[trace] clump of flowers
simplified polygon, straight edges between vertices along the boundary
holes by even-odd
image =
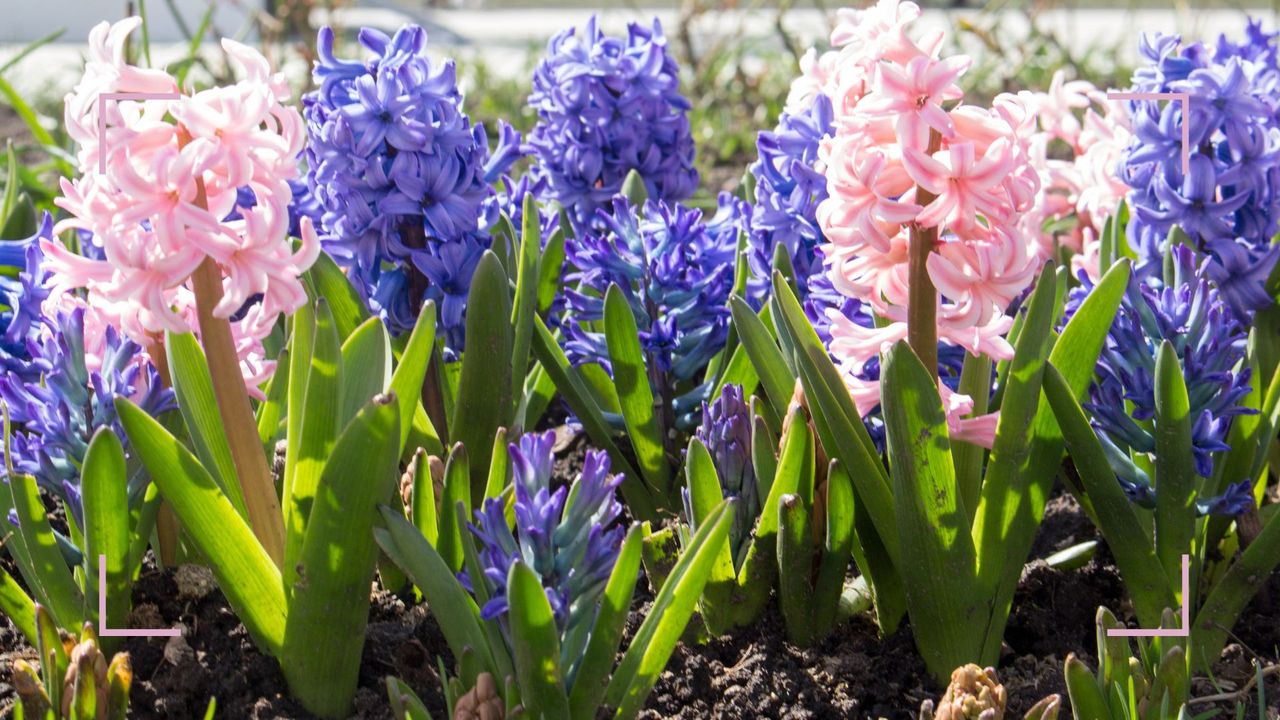
[[[506,584],[512,564],[521,559],[541,578],[561,639],[561,662],[566,671],[566,681],[571,684],[597,616],[599,600],[617,559],[626,528],[619,522],[622,508],[615,495],[622,476],[608,474],[610,464],[605,452],[591,450],[586,453],[581,473],[571,487],[553,487],[554,432],[526,434],[508,447],[515,495],[515,531],[507,523],[503,498],[486,499],[471,530],[480,541],[480,561],[485,573],[482,579],[466,578],[467,583],[485,582],[491,598],[480,611],[484,619],[499,618],[505,626],[507,610]]]
[[[1023,232],[1038,239],[1038,251],[1044,259],[1055,258],[1062,247],[1071,252],[1073,269],[1085,271],[1094,282],[1100,277],[1099,258],[1101,235],[1106,219],[1115,215],[1129,188],[1115,173],[1131,139],[1128,116],[1121,101],[1107,100],[1106,94],[1086,80],[1067,81],[1063,70],[1055,71],[1048,92],[1021,91],[1019,97],[1038,121],[1039,131],[1031,139],[1031,161],[1039,173],[1040,187],[1036,200],[1020,221]]]
[[[712,357],[723,348],[728,332],[729,312],[727,305],[732,288],[739,229],[745,212],[744,204],[726,193],[720,196],[717,214],[705,221],[700,210],[650,200],[637,210],[622,196],[614,198],[612,212],[599,211],[598,220],[601,230],[584,235],[568,247],[566,326],[568,330],[567,354],[575,363],[596,362],[610,368],[604,334],[590,325],[603,317],[605,293],[612,283],[619,286],[636,316],[647,368],[663,382],[655,387],[656,394],[670,401],[678,385],[696,380]]]
[[[1151,422],[1155,415],[1155,368],[1157,352],[1164,341],[1172,343],[1182,368],[1189,398],[1196,473],[1205,478],[1213,477],[1213,453],[1230,449],[1225,441],[1233,417],[1254,412],[1238,404],[1248,394],[1251,371],[1247,364],[1237,368],[1245,354],[1248,332],[1208,278],[1209,261],[1198,262],[1195,253],[1185,246],[1173,247],[1173,273],[1168,282],[1148,283],[1132,277],[1100,357],[1097,375],[1086,408],[1128,496],[1140,504],[1154,508],[1156,490],[1145,473],[1130,460],[1130,453],[1153,454],[1156,443]],[[1249,480],[1233,484],[1222,497],[1200,499],[1200,511],[1236,515],[1252,506]]]
[[[546,55],[535,70],[529,104],[539,116],[529,141],[538,163],[534,171],[547,177],[546,197],[558,202],[581,228],[594,222],[597,209],[605,207],[620,190],[627,175],[634,170],[641,176],[649,197],[672,202],[690,197],[696,189],[699,175],[693,164],[695,151],[688,120],[689,101],[679,92],[678,69],[657,19],[651,27],[630,23],[625,38],[606,36],[593,16],[583,29],[569,28],[551,38]]]
[[[330,28],[321,28],[317,46],[319,57],[313,75],[319,88],[303,97],[307,126],[307,180],[322,211],[320,225],[325,249],[350,270],[349,276],[370,307],[381,315],[394,333],[412,328],[424,300],[435,299],[449,348],[462,350],[465,306],[472,274],[489,241],[487,230],[494,193],[491,184],[519,154],[520,136],[507,126],[501,129],[502,144],[491,158],[483,126],[473,125],[463,109],[453,61],[434,62],[426,55],[426,31],[408,24],[391,37],[366,27],[358,36],[368,56],[364,62],[339,59],[333,53],[334,34]]]
[[[1235,43],[1223,36],[1215,46],[1182,45],[1178,36],[1164,35],[1144,36],[1139,49],[1146,64],[1134,73],[1133,90],[1144,92],[1180,92],[1189,94],[1189,115],[1184,117],[1181,102],[1130,101],[1133,135],[1120,174],[1133,190],[1130,199],[1135,214],[1129,225],[1129,239],[1141,261],[1138,272],[1149,279],[1158,276],[1171,229],[1177,225],[1210,260],[1205,272],[1241,318],[1272,303],[1264,285],[1280,254],[1280,248],[1270,241],[1280,228],[1280,97],[1274,92],[1280,77],[1277,62],[1276,34],[1263,31],[1259,22],[1250,22],[1244,43]],[[1189,170],[1184,173],[1182,135],[1185,123],[1191,148]]]
[[[36,236],[27,240],[3,243],[3,264],[18,268],[16,280],[4,276],[5,303],[9,308],[3,354],[0,358],[0,396],[13,429],[3,440],[6,456],[15,471],[33,476],[48,491],[61,499],[76,524],[83,528],[80,495],[80,472],[92,437],[99,428],[110,427],[127,447],[127,439],[117,417],[114,401],[117,397],[129,398],[153,416],[175,407],[173,392],[164,386],[142,346],[122,336],[97,310],[72,294],[50,294],[47,271],[42,268],[39,240],[52,238],[52,223],[47,213]]]
[[[318,254],[319,242],[308,220],[300,222],[302,245],[296,252],[287,236],[291,191],[288,182],[298,176],[297,158],[303,143],[301,116],[288,105],[289,91],[282,75],[272,74],[265,58],[247,46],[225,39],[221,42],[241,81],[168,100],[124,100],[99,102],[104,93],[178,93],[177,81],[165,71],[130,66],[123,57],[127,36],[142,23],[138,17],[111,24],[103,23],[93,28],[84,78],[66,98],[65,120],[68,133],[78,145],[79,178],[62,180],[63,195],[56,202],[73,216],[56,224],[55,234],[71,228],[92,233],[82,254],[73,253],[55,238],[41,241],[55,289],[87,288],[89,302],[138,343],[149,345],[164,331],[198,331],[196,299],[191,280],[199,268],[212,266],[220,286],[212,315],[232,321],[245,380],[254,387],[270,373],[271,364],[263,359],[261,343],[281,313],[290,313],[307,299],[300,277]],[[241,205],[243,187],[252,190],[252,206]]]
[[[1019,223],[1036,196],[1040,179],[1029,158],[1035,119],[1016,96],[1000,95],[991,109],[955,103],[963,97],[956,82],[970,64],[965,56],[938,58],[943,36],[938,32],[915,42],[906,32],[920,11],[914,3],[883,0],[869,11],[844,13],[832,36],[834,50],[805,62],[806,77],[793,88],[793,102],[805,102],[817,92],[833,100],[835,134],[821,143],[819,155],[830,196],[818,206],[818,220],[827,242],[822,248],[834,289],[863,303],[883,321],[880,327],[865,327],[833,311],[830,352],[840,360],[859,411],[865,415],[880,403],[879,380],[865,380],[865,367],[893,343],[907,338],[928,367],[935,364],[938,341],[998,360],[1011,358],[1012,348],[1004,337],[1013,322],[1008,310],[1033,280],[1043,260]],[[988,446],[995,432],[993,416],[959,420],[973,410],[973,400],[943,386],[944,401],[954,436]]]
[[[796,113],[784,112],[774,130],[760,132],[757,142],[759,158],[749,169],[755,177],[755,202],[751,209],[748,259],[752,273],[750,288],[752,297],[757,300],[766,295],[776,246],[782,243],[786,248],[797,278],[809,278],[822,272],[822,260],[818,249],[825,241],[816,216],[818,205],[827,198],[826,180],[817,165],[820,141],[833,133],[833,111],[830,99],[818,94],[807,109]],[[801,293],[807,291],[807,284],[801,283]]]

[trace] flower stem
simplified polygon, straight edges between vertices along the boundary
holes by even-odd
[[[937,316],[938,294],[927,269],[927,262],[938,241],[938,227],[925,228],[913,223],[909,229],[908,276],[907,340],[927,370],[937,374]],[[915,203],[924,207],[937,197],[922,187],[917,186]],[[940,148],[941,137],[937,130],[931,130],[927,153],[932,154]]]
[[[284,554],[284,529],[280,502],[257,430],[257,425],[243,379],[229,319],[215,316],[212,309],[223,299],[221,270],[213,259],[207,256],[191,276],[200,332],[200,339],[210,372],[215,396],[242,493],[250,524],[258,540],[277,566],[282,565]],[[196,179],[197,193],[194,203],[207,209],[207,199],[203,181]]]

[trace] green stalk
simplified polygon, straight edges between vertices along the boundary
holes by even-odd
[[[907,340],[926,368],[936,375],[937,361],[937,315],[938,292],[928,272],[927,261],[938,241],[938,227],[925,228],[913,223],[910,228],[908,271],[909,292],[907,313],[908,319]],[[916,203],[924,207],[934,200],[936,196],[918,185],[916,192]],[[941,145],[941,136],[937,130],[931,130],[927,154],[935,153]]]

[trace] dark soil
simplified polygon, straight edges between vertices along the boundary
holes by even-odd
[[[815,648],[799,648],[788,642],[777,609],[772,607],[758,623],[703,646],[678,646],[641,716],[647,720],[723,718],[838,718],[912,720],[922,700],[938,697],[942,690],[928,675],[914,648],[909,625],[883,639],[869,620],[856,617]],[[275,662],[255,649],[206,570],[190,567],[160,571],[149,563],[136,587],[131,627],[182,627],[184,636],[174,639],[128,639],[125,648],[132,656],[135,677],[131,716],[138,718],[201,718],[210,698],[218,698],[218,717],[253,720],[312,718],[286,694],[284,680]],[[1126,617],[1122,585],[1104,545],[1094,558],[1077,570],[1058,570],[1036,560],[1026,567],[1015,599],[999,673],[1010,697],[1008,717],[1012,720],[1045,695],[1065,692],[1061,676],[1062,661],[1072,651],[1093,665],[1094,613],[1101,604]],[[379,720],[391,718],[385,694],[384,677],[395,674],[414,688],[438,719],[444,716],[437,657],[453,662],[433,616],[407,592],[375,590],[353,718]],[[1252,675],[1255,657],[1273,665],[1280,657],[1280,625],[1277,621],[1280,579],[1278,574],[1244,614],[1235,638],[1215,672],[1219,687],[1197,687],[1197,696],[1242,688]],[[1070,498],[1057,496],[1051,502],[1034,550],[1037,558],[1094,537],[1091,527]],[[0,618],[0,664],[33,656],[6,618]],[[0,716],[6,715],[13,696],[6,673],[0,673]],[[566,474],[581,460],[582,447],[575,442],[566,448],[562,467]],[[1268,681],[1268,705],[1280,699],[1280,677]],[[1280,706],[1261,716],[1252,707],[1245,718],[1280,719]],[[643,619],[639,610],[630,618],[632,631]]]

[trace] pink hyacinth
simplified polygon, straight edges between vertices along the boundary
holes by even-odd
[[[56,234],[69,229],[89,231],[95,251],[77,255],[56,239],[42,243],[57,289],[86,288],[90,305],[145,347],[153,346],[165,331],[199,331],[191,275],[210,259],[222,276],[222,296],[212,314],[229,319],[245,382],[253,389],[272,372],[261,345],[281,313],[291,313],[307,300],[300,277],[319,253],[319,241],[309,221],[302,221],[301,244],[296,252],[288,236],[290,191],[288,181],[298,176],[297,157],[305,140],[301,115],[289,105],[288,86],[257,51],[228,39],[221,42],[241,81],[168,100],[99,100],[103,93],[177,93],[177,80],[163,71],[129,66],[123,54],[127,36],[142,23],[135,17],[110,25],[104,22],[91,30],[89,57],[82,80],[66,98],[66,127],[78,146],[79,178],[61,180],[63,195],[56,202],[73,216],[55,226]],[[238,192],[245,187],[253,192],[252,208],[237,205]],[[99,173],[100,153],[105,153],[105,173]]]
[[[857,406],[864,415],[880,403],[879,382],[859,378],[866,363],[908,336],[911,289],[908,272],[913,229],[937,231],[924,266],[936,292],[936,339],[1000,361],[1013,355],[1005,336],[1013,323],[1007,309],[1034,280],[1044,261],[1035,240],[1022,230],[1021,219],[1034,205],[1042,181],[1032,160],[1036,118],[1021,98],[1002,94],[991,109],[956,103],[963,97],[957,82],[970,65],[966,56],[939,58],[943,37],[939,32],[913,42],[908,31],[920,12],[915,3],[883,0],[869,10],[842,12],[828,54],[807,57],[804,77],[793,86],[790,106],[803,107],[816,93],[828,94],[836,108],[834,135],[821,144],[818,167],[826,176],[829,198],[819,206],[817,216],[828,243],[822,247],[828,273],[837,291],[867,303],[883,322],[879,328],[864,328],[829,310],[833,322],[831,352],[841,363]],[[989,446],[994,437],[995,416],[971,417],[973,399],[942,388],[944,404],[954,437]]]
[[[1099,276],[1098,258],[1104,220],[1114,215],[1129,189],[1116,172],[1132,134],[1127,113],[1122,102],[1108,99],[1105,93],[1083,80],[1067,81],[1061,69],[1054,74],[1048,93],[1025,91],[1018,94],[1037,119],[1039,128],[1032,141],[1032,162],[1040,177],[1040,189],[1032,210],[1024,215],[1021,224],[1024,233],[1037,239],[1039,255],[1044,258],[1054,257],[1061,247],[1072,252],[1073,272],[1085,271],[1095,282]]]

